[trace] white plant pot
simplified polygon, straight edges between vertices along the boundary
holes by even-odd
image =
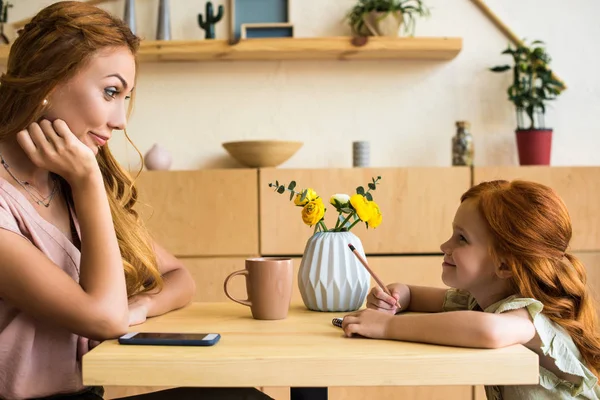
[[[298,286],[304,303],[308,309],[316,311],[343,312],[357,310],[362,306],[368,293],[370,282],[370,276],[368,272],[349,248],[347,244],[352,244],[361,255],[366,259],[361,241],[357,236],[350,232],[317,232],[307,242],[298,273]]]
[[[386,12],[381,12],[371,11],[365,18],[365,24],[372,35],[377,36],[396,37],[400,36],[400,28],[402,24],[402,11]]]

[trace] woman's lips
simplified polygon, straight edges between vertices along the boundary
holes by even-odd
[[[90,132],[90,134],[99,146],[103,146],[107,142],[108,138],[103,137],[96,134],[92,132]]]

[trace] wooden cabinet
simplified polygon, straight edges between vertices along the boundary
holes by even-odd
[[[478,167],[474,169],[474,183],[496,179],[503,179],[508,180],[521,179],[535,181],[550,186],[559,194],[567,206],[572,220],[573,230],[573,236],[571,244],[571,251],[593,251],[600,250],[600,167],[552,167],[532,166],[530,167]]]
[[[137,180],[140,202],[137,208],[152,233],[159,242],[174,254],[181,257],[208,256],[224,256],[258,254],[258,212],[257,169],[234,169],[230,170],[166,171],[144,171]]]
[[[281,184],[296,181],[298,190],[312,187],[327,205],[331,196],[337,193],[355,194],[358,186],[366,187],[373,177],[382,176],[381,182],[373,193],[374,199],[380,206],[384,219],[380,226],[367,232],[364,224],[361,223],[351,230],[360,238],[367,254],[441,253],[439,247],[451,234],[451,225],[461,195],[470,186],[470,170],[465,167],[444,168],[380,168],[352,169],[260,169],[259,174],[260,218],[260,252],[264,255],[301,255],[308,239],[314,231],[303,223],[301,217],[301,208],[294,205],[287,194],[276,194],[268,184],[277,181]],[[328,227],[334,227],[337,215],[333,206],[328,205],[325,220]]]

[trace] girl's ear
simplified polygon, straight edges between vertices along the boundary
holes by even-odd
[[[501,278],[502,279],[508,279],[512,277],[513,275],[510,269],[506,264],[502,263],[499,266],[496,271],[497,276]]]

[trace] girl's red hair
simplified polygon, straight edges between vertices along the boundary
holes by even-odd
[[[479,209],[487,223],[493,238],[492,247],[490,253],[495,262],[509,267],[513,275],[511,279],[515,292],[524,297],[536,299],[544,305],[543,313],[569,333],[591,371],[597,376],[600,368],[600,336],[597,329],[597,315],[593,300],[587,287],[587,275],[583,264],[573,255],[567,252],[572,235],[572,226],[568,211],[562,200],[550,187],[537,183],[517,180],[511,182],[497,180],[478,184],[467,191],[461,198],[461,202],[470,198],[477,200]]]

